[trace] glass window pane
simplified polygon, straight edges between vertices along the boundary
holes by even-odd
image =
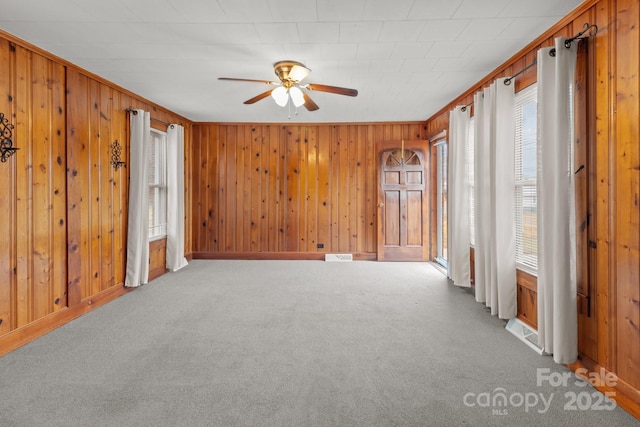
[[[152,239],[166,236],[167,204],[166,167],[166,133],[151,129],[151,140],[150,144],[148,180],[149,186],[148,190],[149,206],[149,238]]]
[[[437,150],[437,176],[436,180],[437,190],[437,251],[436,260],[446,266],[447,254],[447,228],[448,226],[447,215],[447,146],[446,141],[441,141],[436,144]]]
[[[528,102],[522,106],[522,128],[521,132],[522,138],[522,180],[536,179],[536,143],[537,121],[537,104],[535,100]]]

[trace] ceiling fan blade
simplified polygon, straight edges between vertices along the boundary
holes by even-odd
[[[272,90],[268,90],[244,102],[244,104],[252,104],[265,98],[269,97],[271,94]]]
[[[312,84],[310,83],[305,86],[308,90],[312,90],[331,93],[343,95],[350,96],[354,97],[358,95],[358,90],[354,89],[332,86],[319,84]]]
[[[278,85],[281,83],[267,80],[248,79],[240,78],[220,77],[217,79],[222,80],[233,81],[250,82],[261,83],[273,85]]]
[[[302,92],[303,96],[305,102],[304,103],[305,108],[309,111],[314,111],[319,109],[318,105],[304,92]]]

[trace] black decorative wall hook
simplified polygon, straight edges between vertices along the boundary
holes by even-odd
[[[117,139],[110,145],[111,151],[111,160],[110,162],[116,171],[117,170],[122,166],[126,165],[127,164],[120,159],[122,148],[119,144]]]
[[[17,147],[13,147],[12,136],[12,132],[14,127],[8,120],[3,113],[0,113],[0,162],[6,162],[8,158],[12,156],[18,149]]]

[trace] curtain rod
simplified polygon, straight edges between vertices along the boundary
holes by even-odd
[[[173,124],[151,117],[150,116],[150,120],[153,121],[163,124],[167,126],[174,126]],[[136,110],[131,107],[129,107],[125,109],[125,112],[128,112],[133,114],[136,115],[138,114],[137,110]]]
[[[537,64],[537,60],[535,58],[532,63],[525,67],[521,70],[512,76],[505,79],[504,82],[505,85],[510,85],[512,80],[529,69]]]
[[[585,23],[583,26],[583,30],[574,36],[564,41],[565,48],[570,48],[572,42],[590,37],[597,35],[598,30],[598,26],[595,24]],[[556,56],[556,49],[554,48],[549,51],[549,56]],[[588,31],[590,32],[586,35],[583,35]]]
[[[473,105],[473,101],[469,103],[463,106],[462,105],[461,111],[463,112],[467,111],[465,110],[472,105]]]
[[[565,40],[564,44],[566,48],[570,48],[572,42],[578,40],[596,35],[598,31],[598,26],[594,24],[584,23],[583,30],[571,38]],[[532,63],[521,70],[512,76],[504,80],[504,85],[510,85],[512,80],[519,75],[523,73],[529,69],[537,64],[537,60],[535,58]],[[550,56],[555,56],[555,47],[550,52]],[[585,36],[582,35],[589,30],[589,34]]]
[[[598,33],[598,29],[597,25],[593,24],[585,23],[583,27],[583,30],[570,39],[565,40],[564,44],[565,44],[566,49],[570,47],[573,41],[594,36]],[[589,34],[585,36],[582,35],[587,31],[590,30]]]

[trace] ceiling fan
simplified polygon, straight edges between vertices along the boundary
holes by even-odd
[[[274,72],[278,76],[279,81],[249,79],[225,77],[220,77],[219,80],[225,80],[249,82],[261,83],[276,86],[274,89],[270,89],[252,98],[245,101],[244,104],[252,104],[265,98],[271,95],[277,104],[283,107],[287,105],[290,100],[297,107],[304,105],[307,110],[312,111],[319,109],[318,105],[310,98],[306,91],[314,91],[325,92],[355,97],[359,92],[354,89],[311,83],[301,83],[309,74],[311,70],[299,62],[293,61],[279,61],[274,64]]]

